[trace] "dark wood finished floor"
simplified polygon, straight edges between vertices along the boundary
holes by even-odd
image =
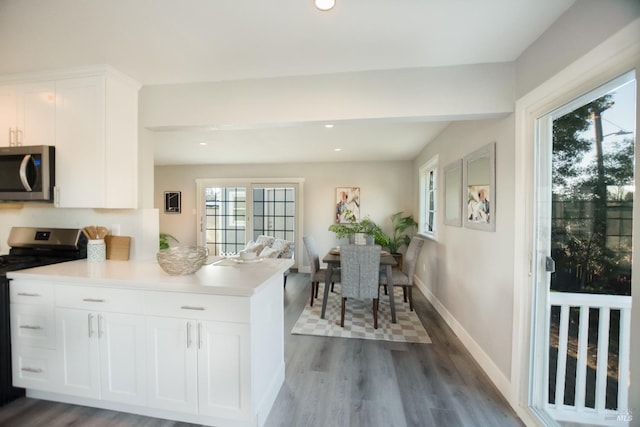
[[[415,309],[431,337],[432,345],[291,335],[290,331],[307,301],[310,290],[309,276],[304,274],[290,274],[285,292],[285,347],[286,379],[267,421],[266,427],[287,426],[322,427],[364,426],[368,427],[419,426],[522,426],[519,419],[442,319],[419,291],[414,292]],[[79,406],[23,398],[0,408],[0,427],[72,426],[93,427],[173,427],[194,425]]]

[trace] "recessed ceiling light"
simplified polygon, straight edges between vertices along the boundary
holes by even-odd
[[[327,11],[331,9],[335,6],[335,0],[315,0],[315,5],[318,9],[323,11]]]
[[[341,148],[334,148],[335,153],[336,152],[340,152],[341,150]]]
[[[205,146],[209,144],[206,142],[201,142],[199,143],[201,146]]]
[[[327,128],[332,128],[335,126],[332,124],[325,124],[324,127]]]

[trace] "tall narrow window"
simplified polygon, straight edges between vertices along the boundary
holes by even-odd
[[[437,156],[430,160],[420,168],[419,172],[420,196],[420,214],[419,223],[420,233],[428,237],[436,239],[437,217],[437,180],[438,158]]]

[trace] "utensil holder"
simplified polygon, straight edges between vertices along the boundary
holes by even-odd
[[[102,262],[106,260],[106,247],[104,239],[97,239],[93,240],[87,240],[87,262]]]

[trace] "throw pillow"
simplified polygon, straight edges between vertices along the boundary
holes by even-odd
[[[277,249],[267,247],[262,250],[262,251],[259,256],[262,258],[278,258],[278,257],[280,253]]]

